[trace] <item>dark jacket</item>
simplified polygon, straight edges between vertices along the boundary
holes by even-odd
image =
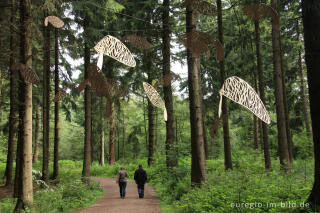
[[[147,180],[147,175],[146,171],[141,168],[140,168],[136,170],[134,175],[134,179],[137,185],[138,184],[145,184],[145,183]]]

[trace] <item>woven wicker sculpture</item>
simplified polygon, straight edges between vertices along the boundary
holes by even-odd
[[[34,70],[21,63],[16,63],[11,66],[12,71],[13,70],[19,70],[22,77],[25,83],[30,83],[38,85],[40,83],[40,79],[39,78]]]
[[[53,102],[57,102],[63,99],[66,95],[67,94],[65,90],[64,89],[60,89],[56,95],[55,96],[53,100]]]
[[[192,31],[182,36],[180,40],[183,45],[190,50],[190,51],[194,57],[198,57],[202,55],[204,53],[206,53],[206,57],[209,58],[210,56],[210,47],[212,48],[216,48],[217,50],[217,57],[219,61],[223,61],[224,57],[224,52],[223,47],[219,40],[216,40],[212,38],[209,34],[195,30]]]
[[[159,87],[157,86],[167,86],[171,84],[171,82],[175,81],[175,80],[179,79],[179,75],[177,75],[173,73],[169,73],[163,76],[155,83],[153,87],[156,89]]]
[[[97,96],[101,97],[106,96],[104,97],[110,98],[110,84],[109,86],[103,74],[99,68],[95,65],[94,64],[90,64],[88,67],[88,77],[90,84],[91,87]]]
[[[206,1],[198,0],[184,0],[186,1],[182,4],[182,8],[189,6],[194,10],[195,10],[204,15],[211,16],[215,16],[217,14],[217,10],[215,6]]]
[[[228,98],[245,107],[248,109],[259,118],[263,121],[268,124],[270,124],[270,118],[268,113],[263,103],[256,92],[255,91],[249,84],[240,78],[235,76],[233,76],[227,79],[226,79],[220,91],[219,118],[221,115],[222,97],[223,95]]]
[[[62,28],[64,26],[64,22],[59,18],[55,16],[48,16],[46,17],[44,22],[45,26],[48,26],[48,22],[52,24],[55,28]]]
[[[160,96],[154,87],[153,87],[149,84],[145,82],[143,82],[143,86],[146,93],[151,103],[155,106],[163,110],[164,112],[164,120],[167,121],[167,111],[165,105]]]
[[[114,37],[109,35],[107,35],[102,39],[98,42],[94,48],[96,52],[100,54],[104,54],[126,65],[131,67],[135,67],[136,66],[136,62],[134,58],[129,50],[121,41]]]
[[[145,38],[134,34],[129,34],[124,36],[123,36],[121,40],[121,41],[125,42],[124,41],[128,40],[135,48],[142,49],[147,50],[145,49],[150,49],[152,46]]]
[[[88,84],[89,87],[91,85],[88,79],[85,79],[85,80],[81,82],[77,88],[78,93],[82,92]]]
[[[243,13],[249,17],[253,19],[258,21],[263,18],[270,17],[271,17],[273,22],[275,23],[279,23],[279,17],[277,11],[272,8],[272,7],[262,3],[253,3],[255,4],[246,5],[243,9]]]

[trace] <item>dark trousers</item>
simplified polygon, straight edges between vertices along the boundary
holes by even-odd
[[[120,193],[120,197],[123,198],[125,197],[126,191],[127,182],[119,182]]]
[[[144,184],[138,184],[140,183],[137,184],[138,188],[139,198],[143,198],[144,196]]]

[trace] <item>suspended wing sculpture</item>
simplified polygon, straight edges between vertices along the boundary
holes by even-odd
[[[136,62],[133,56],[129,50],[121,41],[114,37],[109,35],[107,35],[102,39],[98,42],[94,48],[97,53],[102,54],[108,55],[110,57],[126,65],[131,67],[135,67],[136,66]]]
[[[169,73],[163,76],[155,83],[153,87],[156,89],[159,88],[157,87],[161,85],[163,86],[167,86],[171,84],[171,82],[176,80],[179,79],[179,75],[177,75],[173,73]]]
[[[189,6],[194,10],[195,10],[204,15],[211,16],[215,16],[217,14],[217,10],[215,6],[210,3],[206,1],[198,0],[184,0],[186,1],[182,4],[182,8]]]
[[[19,70],[22,77],[25,83],[30,83],[38,85],[40,82],[40,80],[38,76],[34,70],[28,67],[24,64],[20,63],[16,63],[11,66],[12,71],[13,70]]]
[[[255,20],[259,21],[259,20],[267,17],[271,17],[273,22],[275,23],[279,23],[279,17],[277,11],[272,8],[271,6],[261,3],[253,3],[255,4],[250,4],[243,7],[243,13],[249,17]]]
[[[66,95],[67,94],[65,90],[64,89],[60,89],[56,95],[55,96],[53,100],[55,102],[57,102],[63,99]]]
[[[150,49],[152,46],[145,38],[134,34],[128,34],[124,36],[123,36],[121,40],[123,41],[128,40],[135,48],[142,49],[147,50],[145,49]]]
[[[48,22],[52,24],[55,28],[62,28],[64,26],[64,22],[59,18],[55,16],[48,16],[46,17],[44,22],[45,26],[48,26]]]
[[[185,47],[189,49],[193,56],[198,57],[202,55],[204,53],[206,53],[206,57],[209,58],[210,56],[210,47],[218,49],[217,50],[217,57],[219,61],[223,61],[224,57],[224,52],[223,47],[219,40],[215,40],[207,33],[202,32],[195,30],[192,31],[187,33],[180,39],[181,42]]]
[[[84,90],[87,85],[90,86],[91,85],[88,79],[87,79],[83,81],[82,81],[77,88],[78,93],[79,93]]]
[[[88,67],[88,77],[90,84],[91,87],[97,96],[102,97],[104,96],[110,98],[110,84],[109,86],[103,74],[99,68],[95,65],[94,64],[90,64]]]
[[[263,121],[268,124],[270,124],[270,118],[268,113],[263,103],[256,92],[255,91],[249,84],[240,78],[235,76],[233,76],[227,79],[226,79],[221,89],[220,90],[219,117],[221,116],[222,96],[224,96],[245,107],[248,109],[259,118]]]
[[[163,110],[164,112],[164,120],[167,121],[167,111],[165,105],[160,96],[154,87],[152,87],[149,83],[145,82],[143,82],[143,86],[146,93],[151,103],[155,106]]]

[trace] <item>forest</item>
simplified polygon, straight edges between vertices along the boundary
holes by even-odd
[[[320,1],[308,0],[93,0],[0,0],[0,213],[39,212],[129,212],[206,213],[253,212],[320,212]],[[136,179],[139,164],[146,172],[145,199],[140,199],[140,187]],[[126,189],[119,196],[120,178],[123,168],[126,172]]]

